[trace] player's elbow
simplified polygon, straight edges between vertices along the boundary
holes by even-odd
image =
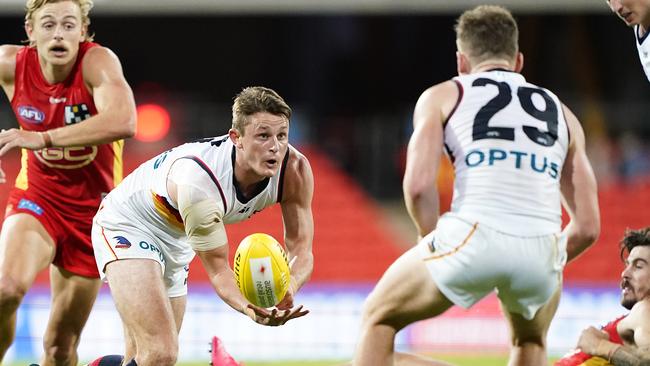
[[[422,180],[413,179],[411,180],[405,180],[403,186],[403,192],[406,199],[411,202],[416,203],[424,200],[426,196],[432,193],[435,193],[435,185],[431,184],[428,184]]]
[[[574,234],[576,242],[580,243],[582,247],[586,248],[590,246],[595,243],[598,238],[600,234],[600,223],[598,220],[594,220],[589,223],[581,225],[578,227]]]
[[[137,131],[137,117],[135,113],[129,113],[124,119],[122,123],[120,123],[121,129],[120,134],[121,132],[121,138],[129,138],[134,137]]]

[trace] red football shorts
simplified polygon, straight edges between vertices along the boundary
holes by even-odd
[[[5,217],[19,213],[26,213],[36,218],[44,227],[55,243],[56,253],[52,263],[72,273],[87,277],[99,278],[99,275],[94,257],[91,239],[92,220],[96,212],[86,209],[76,211],[72,208],[67,212],[55,209],[43,198],[24,190],[12,189],[8,199]]]

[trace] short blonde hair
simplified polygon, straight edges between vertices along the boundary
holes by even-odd
[[[258,86],[244,88],[235,98],[232,108],[232,128],[236,130],[243,136],[245,129],[249,122],[249,116],[259,112],[266,112],[275,115],[280,115],[285,117],[289,121],[292,113],[291,109],[281,96],[273,90],[269,88]]]
[[[502,59],[513,60],[519,51],[518,43],[519,33],[517,24],[511,13],[505,7],[489,5],[482,5],[464,12],[458,19],[455,28],[459,51],[464,53],[470,58],[470,62],[479,63],[489,59]]]
[[[94,5],[93,0],[27,0],[26,4],[26,8],[25,23],[28,24],[33,25],[33,19],[34,13],[47,4],[52,3],[56,3],[66,1],[71,1],[77,4],[81,11],[81,17],[82,25],[87,29],[91,23],[89,15],[90,11]],[[87,33],[85,39],[87,41],[93,41],[94,34]]]

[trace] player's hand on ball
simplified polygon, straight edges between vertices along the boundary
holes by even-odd
[[[282,300],[276,305],[276,308],[280,310],[288,310],[294,307],[294,295],[297,291],[295,283],[292,277],[286,293]]]
[[[280,310],[276,308],[270,310],[251,304],[249,304],[245,310],[244,308],[244,313],[257,323],[268,326],[279,326],[284,324],[290,320],[298,318],[308,314],[310,310],[303,310],[303,306],[301,305],[294,309]]]

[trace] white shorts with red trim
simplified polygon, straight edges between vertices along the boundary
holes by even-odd
[[[187,295],[187,280],[189,272],[189,264],[194,255],[193,251],[189,253],[174,253],[170,242],[163,240],[161,233],[154,233],[144,225],[125,217],[120,213],[103,206],[93,220],[92,235],[93,249],[101,280],[106,281],[106,266],[113,261],[127,259],[150,259],[160,264],[162,276],[169,298]]]

